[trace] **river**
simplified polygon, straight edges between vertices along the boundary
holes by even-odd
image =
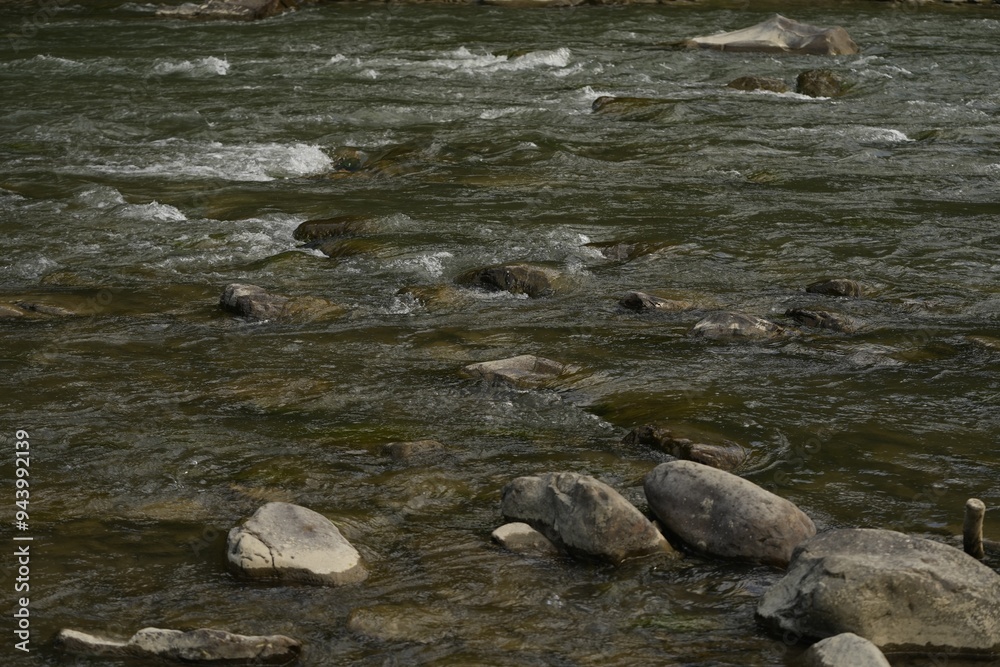
[[[806,23],[843,26],[862,47],[861,55],[832,57],[724,53],[670,48],[683,38],[749,26],[769,16],[772,7],[638,6],[529,11],[481,6],[334,4],[312,7],[257,23],[191,23],[157,19],[150,4],[109,2],[92,9],[62,2],[26,32],[12,29],[34,10],[5,10],[0,19],[11,31],[0,48],[0,174],[1,302],[27,301],[65,308],[76,315],[2,319],[3,487],[13,489],[15,431],[31,434],[32,651],[23,664],[70,665],[50,641],[63,626],[126,636],[143,627],[216,627],[246,634],[284,633],[305,642],[303,665],[795,665],[800,651],[755,626],[755,602],[782,573],[772,568],[690,557],[671,567],[639,561],[616,567],[514,556],[490,544],[503,484],[520,475],[567,469],[596,476],[642,506],[641,479],[663,456],[619,442],[635,426],[656,421],[697,439],[740,442],[751,454],[742,475],[798,504],[820,527],[888,527],[945,541],[960,532],[964,501],[971,496],[1000,508],[1000,18],[992,8],[907,8],[881,3],[790,6],[783,12]],[[293,501],[330,517],[361,552],[372,574],[363,584],[338,589],[246,583],[225,569],[225,533],[267,500]],[[347,309],[334,321],[250,322],[218,310],[218,296],[229,282],[255,283],[280,294],[322,296]],[[579,366],[580,372],[554,389],[488,388],[458,374],[465,364],[527,353]],[[468,269],[512,260],[543,263],[564,276],[554,296],[536,299],[453,288],[453,278]],[[753,313],[792,327],[797,334],[769,342],[714,343],[688,335],[702,315],[718,308]],[[819,66],[836,70],[854,85],[846,96],[831,99],[734,90],[725,83],[748,73],[785,79]],[[368,229],[328,256],[291,237],[301,221],[360,215]],[[794,306],[834,310],[862,322],[854,335],[796,327],[783,314]],[[695,309],[660,315],[628,312],[616,303],[630,289],[690,301]],[[593,113],[591,103],[604,94],[671,100],[641,115]],[[385,443],[426,438],[445,444],[444,454],[404,463],[381,455]],[[853,278],[867,290],[861,299],[819,297],[803,291],[812,281]],[[640,242],[653,252],[608,260],[593,243]],[[384,636],[372,638],[347,627],[351,613],[383,619]],[[987,512],[986,535],[1000,539],[1000,514]],[[893,664],[936,665],[932,655]]]

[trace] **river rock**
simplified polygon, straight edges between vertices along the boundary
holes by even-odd
[[[851,319],[842,315],[825,311],[815,311],[800,309],[790,309],[785,312],[785,316],[791,318],[800,325],[815,328],[827,329],[843,333],[854,333],[857,329],[857,324]]]
[[[839,529],[820,534],[798,546],[786,575],[766,592],[757,606],[757,619],[777,633],[819,638],[852,632],[875,643],[883,650],[961,652],[991,654],[995,660],[1000,652],[1000,575],[955,547],[889,530],[871,529]]]
[[[669,429],[650,424],[637,427],[623,438],[622,444],[638,444],[651,446],[678,459],[692,461],[723,470],[734,470],[745,462],[747,455],[746,450],[735,442],[722,445],[699,443],[690,439],[678,437]]]
[[[6,304],[0,304],[0,319],[15,319],[24,317],[26,313],[24,310],[15,306]]]
[[[790,88],[785,82],[780,79],[755,76],[743,76],[729,82],[727,86],[735,89],[749,92],[759,90],[781,93],[789,92]]]
[[[824,28],[805,24],[776,14],[769,19],[750,27],[730,32],[707,36],[693,37],[682,42],[683,46],[695,48],[705,48],[737,52],[760,52],[828,55],[847,55],[859,53],[859,48],[846,31],[841,27]]]
[[[501,512],[507,519],[529,524],[551,541],[573,555],[589,557],[616,564],[631,558],[656,554],[674,554],[673,550],[663,536],[645,516],[614,489],[592,477],[570,472],[563,472],[515,478],[502,489]]]
[[[298,225],[293,234],[294,239],[305,242],[322,240],[339,237],[366,233],[374,231],[374,221],[363,216],[347,215],[341,215],[328,218],[307,220]]]
[[[853,297],[863,297],[863,290],[860,284],[853,280],[840,278],[820,281],[812,283],[805,288],[806,292],[830,296]]]
[[[642,256],[648,255],[663,249],[665,244],[648,242],[634,242],[612,241],[610,242],[595,242],[587,243],[584,247],[592,248],[598,251],[607,259],[618,261],[630,261]]]
[[[811,646],[803,655],[803,660],[806,667],[891,667],[889,662],[875,644],[857,635],[847,632],[825,639]]]
[[[360,582],[367,578],[368,573],[361,561],[360,555],[329,519],[309,509],[289,503],[272,502],[264,505],[244,524],[233,528],[229,533],[227,543],[228,561],[233,568],[250,577],[277,578],[292,581],[338,585]]]
[[[470,270],[458,276],[455,280],[456,284],[492,291],[505,291],[515,294],[523,294],[533,298],[551,295],[554,291],[554,283],[560,275],[552,269],[524,264],[506,264]]]
[[[727,472],[690,461],[672,461],[658,465],[645,477],[644,490],[651,509],[663,526],[696,551],[704,554],[745,560],[783,567],[787,565],[796,546],[817,532],[812,520],[790,501],[775,495],[747,480]]]
[[[574,367],[533,355],[522,355],[510,358],[472,364],[462,368],[462,375],[472,378],[480,378],[491,384],[503,383],[518,387],[529,388],[546,386],[565,374],[569,374],[576,370]]]
[[[226,286],[220,298],[220,308],[251,319],[262,320],[310,320],[337,317],[343,314],[343,308],[327,300],[318,297],[306,296],[289,297],[270,293],[258,286],[234,283]]]
[[[167,18],[207,20],[251,21],[270,17],[284,12],[297,6],[294,0],[210,0],[202,4],[194,3],[185,3],[175,6],[165,6],[157,9],[156,16]]]
[[[170,629],[146,628],[134,634],[130,639],[122,641],[89,634],[70,629],[62,629],[55,640],[67,651],[94,656],[168,660],[177,662],[205,664],[222,663],[284,664],[295,660],[301,651],[301,643],[284,635],[252,636],[241,635],[212,629],[200,629],[184,632]]]
[[[717,312],[710,314],[695,324],[690,332],[692,336],[718,340],[736,339],[765,340],[777,338],[785,334],[784,328],[770,321],[751,315],[733,312]]]
[[[686,301],[671,300],[636,291],[629,291],[619,301],[619,305],[627,309],[639,312],[646,312],[650,311],[659,312],[676,312],[686,310],[693,308],[693,304]]]
[[[845,94],[850,87],[848,83],[843,77],[828,69],[807,70],[799,74],[796,81],[796,92],[800,94],[815,97],[835,97]]]
[[[381,450],[382,454],[391,458],[397,461],[403,461],[413,459],[427,454],[444,450],[444,445],[437,440],[423,440],[403,442],[395,442],[384,445]]]
[[[558,548],[540,532],[524,522],[515,522],[502,525],[493,531],[491,535],[492,540],[506,549],[513,552],[528,555],[553,556],[559,553]]]

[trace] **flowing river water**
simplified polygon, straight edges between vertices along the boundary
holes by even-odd
[[[960,532],[963,501],[972,496],[1000,508],[1000,17],[992,8],[905,9],[887,4],[792,5],[783,12],[806,23],[844,26],[863,49],[861,55],[834,57],[720,53],[669,48],[683,38],[749,26],[768,17],[774,7],[628,6],[536,11],[472,6],[322,5],[256,23],[189,23],[155,18],[151,5],[107,3],[84,7],[63,3],[22,32],[30,6],[2,14],[0,145],[0,299],[62,307],[76,314],[2,320],[3,479],[13,517],[14,431],[31,433],[32,651],[24,665],[109,664],[63,656],[50,641],[63,626],[127,636],[145,626],[286,634],[304,641],[303,665],[795,665],[802,650],[758,629],[752,613],[761,594],[782,575],[774,568],[692,557],[674,564],[633,561],[618,567],[516,556],[490,544],[503,484],[520,475],[565,470],[595,475],[643,508],[641,479],[663,455],[619,442],[633,426],[658,422],[699,441],[737,441],[751,452],[742,475],[798,504],[822,528],[883,526],[947,541]],[[225,533],[267,500],[293,501],[330,517],[361,552],[372,576],[341,589],[245,582],[225,568]],[[256,284],[280,294],[322,296],[346,308],[334,320],[250,322],[218,310],[218,296],[230,281]],[[483,386],[458,374],[465,364],[527,353],[575,365],[581,370],[558,386],[530,391]],[[511,260],[544,264],[563,274],[556,294],[539,300],[452,287],[455,276],[469,269]],[[753,313],[791,326],[797,334],[769,342],[711,343],[688,334],[704,313],[722,309]],[[855,85],[841,98],[736,91],[724,84],[747,73],[786,79],[817,67],[831,67]],[[365,218],[366,230],[328,256],[291,237],[301,221],[343,215]],[[799,328],[783,316],[793,306],[835,310],[863,323],[855,334]],[[629,289],[690,301],[694,309],[661,315],[630,313],[616,302]],[[446,445],[438,456],[399,462],[381,454],[385,443],[428,438]],[[832,276],[859,280],[867,292],[860,300],[807,295],[805,285]],[[591,104],[601,95],[670,99],[639,113],[592,113]],[[591,243],[641,243],[653,252],[609,260]],[[1000,539],[1000,512],[990,510],[985,532]],[[3,562],[4,600],[13,599],[13,571]],[[941,664],[933,655],[894,660],[894,664]],[[347,622],[354,614],[378,629],[366,635]]]

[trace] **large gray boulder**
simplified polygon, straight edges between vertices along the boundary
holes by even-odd
[[[271,502],[259,508],[255,514],[241,526],[233,527],[228,536],[227,551],[229,566],[247,576],[257,578],[273,578],[311,583],[341,585],[363,581],[369,575],[358,552],[329,519],[307,508],[285,502]]]
[[[786,333],[784,328],[772,322],[756,316],[734,312],[722,311],[709,314],[692,327],[690,334],[695,337],[701,337],[713,340],[768,340],[780,337]]]
[[[878,648],[871,642],[852,633],[843,633],[820,641],[810,647],[803,656],[803,660],[806,667],[891,667],[889,662]]]
[[[705,48],[737,52],[760,52],[828,55],[846,55],[859,53],[860,49],[845,30],[841,27],[824,28],[806,24],[776,14],[769,19],[750,27],[730,32],[706,36],[693,37],[682,42],[683,46],[695,48]]]
[[[820,534],[798,546],[786,575],[766,592],[758,604],[757,617],[764,625],[778,633],[817,638],[852,632],[871,641],[884,650],[961,652],[990,655],[1000,660],[1000,574],[956,548],[941,543],[888,530],[866,529],[841,529]]]
[[[660,464],[647,475],[644,482],[645,495],[652,511],[664,526],[694,550],[703,554],[746,560],[783,567],[787,565],[796,546],[817,532],[812,520],[792,503],[736,475],[691,461],[679,461]]]
[[[645,516],[614,489],[592,477],[570,472],[562,472],[515,478],[502,489],[501,512],[509,520],[527,523],[557,545],[573,555],[589,557],[617,564],[628,559],[655,554],[675,554],[663,536]]]
[[[201,629],[185,632],[170,629],[146,628],[137,632],[128,640],[113,639],[69,629],[60,630],[55,641],[67,651],[99,657],[115,657],[166,660],[187,663],[209,664],[220,663],[284,664],[295,660],[302,648],[299,642],[283,635],[247,636],[211,629]]]

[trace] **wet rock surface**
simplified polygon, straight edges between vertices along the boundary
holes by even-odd
[[[826,329],[843,333],[854,333],[858,327],[858,323],[853,319],[843,315],[826,311],[798,309],[790,309],[785,312],[785,316],[790,318],[800,325],[812,328]]]
[[[760,90],[778,93],[785,93],[790,91],[790,87],[783,80],[774,78],[755,76],[750,76],[738,77],[727,84],[728,87],[748,92],[756,91]]]
[[[629,310],[640,312],[677,312],[693,308],[693,304],[687,301],[675,300],[660,297],[637,291],[629,291],[619,301],[619,305]]]
[[[514,294],[523,294],[532,298],[548,296],[554,293],[558,273],[548,268],[523,264],[506,264],[470,270],[458,276],[454,281],[459,285],[483,289],[489,291],[505,291]]]
[[[890,664],[882,652],[871,642],[852,633],[843,633],[838,635],[822,640],[809,648],[803,656],[803,661],[806,667],[890,667]]]
[[[667,428],[649,424],[637,427],[624,437],[621,443],[631,445],[637,444],[649,446],[682,460],[688,460],[723,470],[731,471],[742,465],[748,456],[746,450],[736,443],[716,444],[701,443],[677,435]]]
[[[510,551],[526,555],[554,556],[560,553],[558,548],[547,538],[542,533],[523,522],[515,522],[501,525],[491,533],[491,540]]]
[[[186,632],[170,629],[144,628],[127,640],[118,640],[69,629],[62,629],[55,640],[61,647],[70,652],[100,657],[112,657],[161,660],[181,663],[212,664],[284,664],[296,660],[301,650],[301,645],[298,641],[282,635],[254,636],[241,635],[212,629],[200,629]]]
[[[769,19],[750,27],[726,33],[690,38],[681,43],[685,46],[695,48],[705,48],[737,52],[757,52],[826,55],[847,55],[859,53],[860,50],[843,27],[824,28],[805,24],[776,14]]]
[[[863,297],[863,288],[858,282],[849,279],[839,278],[814,282],[805,287],[805,291],[809,293],[814,293],[828,296],[851,297]]]
[[[462,369],[462,375],[471,378],[480,378],[491,384],[505,384],[516,387],[527,388],[543,387],[549,385],[562,376],[570,374],[577,369],[558,362],[533,355],[521,355],[514,357],[495,361],[481,362],[469,365]]]
[[[164,18],[199,20],[252,21],[271,17],[293,8],[298,4],[293,0],[210,0],[204,3],[185,3],[174,6],[162,6],[156,10],[156,16]]]
[[[705,338],[713,340],[732,340],[736,339],[753,340],[768,340],[781,337],[786,333],[784,328],[768,320],[752,315],[734,312],[718,312],[710,314],[695,324],[690,332],[692,336]]]
[[[796,80],[796,93],[813,97],[837,97],[846,93],[851,86],[844,77],[828,69],[807,70],[799,74]]]
[[[311,296],[299,296],[291,297],[271,293],[256,285],[234,283],[226,286],[220,298],[219,304],[222,309],[247,318],[257,320],[308,320],[339,317],[345,312],[343,308],[325,299]]]

